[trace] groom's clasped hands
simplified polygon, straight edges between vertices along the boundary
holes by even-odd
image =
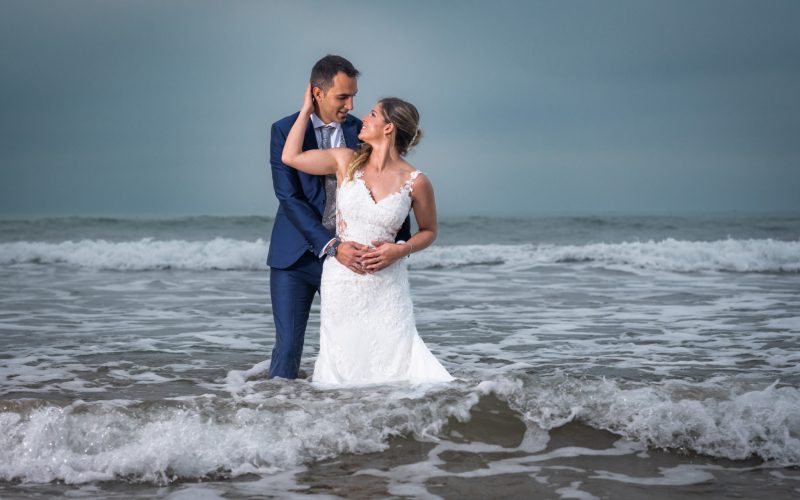
[[[407,251],[402,244],[397,244],[393,242],[377,240],[379,241],[373,241],[371,246],[365,245],[352,241],[343,241],[339,246],[336,253],[336,259],[343,265],[352,271],[358,274],[363,274],[372,273],[382,270],[406,255]]]

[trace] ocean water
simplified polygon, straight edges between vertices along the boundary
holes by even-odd
[[[66,495],[87,498],[409,497],[420,498],[662,498],[799,497],[800,485],[800,217],[700,216],[696,217],[572,217],[443,219],[436,245],[408,259],[418,330],[431,349],[458,381],[430,386],[399,385],[320,391],[307,380],[266,380],[265,371],[274,336],[265,263],[271,219],[256,217],[201,217],[161,220],[64,218],[0,220],[0,499]],[[311,374],[318,347],[318,301],[307,332],[303,369]]]

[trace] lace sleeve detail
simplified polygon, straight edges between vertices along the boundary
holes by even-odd
[[[347,223],[341,212],[337,207],[336,214],[336,236],[340,239],[348,240],[347,227]]]
[[[413,192],[413,185],[418,176],[422,173],[420,170],[415,170],[410,174],[409,178],[403,185],[403,190],[405,190],[409,193]]]

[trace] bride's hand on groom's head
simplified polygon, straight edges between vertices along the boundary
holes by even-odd
[[[352,271],[358,274],[365,274],[365,271],[362,260],[364,255],[368,249],[367,246],[351,241],[344,241],[338,246],[335,258],[343,265]]]
[[[314,111],[314,100],[312,92],[312,88],[311,83],[308,83],[306,89],[304,96],[303,103],[301,110],[303,112],[310,113]]]

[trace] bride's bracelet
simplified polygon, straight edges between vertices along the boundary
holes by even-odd
[[[406,256],[407,257],[409,257],[413,252],[413,246],[410,242],[406,241],[408,242],[404,243],[408,245],[410,250]]]

